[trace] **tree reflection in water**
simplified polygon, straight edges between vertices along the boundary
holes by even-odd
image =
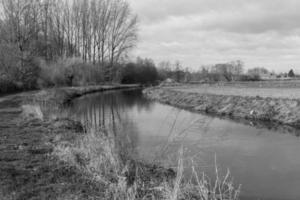
[[[138,111],[151,109],[151,102],[143,98],[136,98],[137,95],[141,96],[142,94],[140,90],[126,90],[128,91],[116,92],[113,91],[89,95],[74,100],[68,108],[68,112],[88,127],[98,130],[105,130],[105,133],[110,137],[114,138],[118,145],[119,151],[122,157],[126,157],[131,156],[135,157],[138,155],[136,151],[139,140],[139,135],[138,130],[133,120],[129,117],[128,111],[135,107]]]

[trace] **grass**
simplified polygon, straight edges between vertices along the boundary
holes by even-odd
[[[239,188],[235,188],[228,172],[223,178],[220,177],[216,166],[216,181],[212,184],[204,173],[200,177],[192,165],[193,177],[190,181],[184,178],[183,155],[183,149],[179,154],[178,165],[176,174],[171,170],[166,169],[129,158],[124,159],[120,157],[120,150],[115,142],[115,138],[103,130],[87,129],[86,133],[81,136],[73,143],[59,143],[55,148],[54,153],[57,157],[88,174],[97,182],[104,184],[106,186],[105,199],[126,199],[130,200],[139,199],[162,199],[169,200],[190,199],[217,200],[221,199],[226,200],[237,200],[239,195]]]
[[[244,96],[254,97],[258,96],[266,98],[270,97],[271,98],[279,98],[296,99],[300,99],[300,93],[299,89],[300,85],[300,81],[274,81],[252,82],[248,82],[242,83],[244,82],[232,83],[220,84],[204,85],[206,84],[200,85],[191,85],[179,87],[172,88],[175,90],[192,93],[201,93],[221,95],[225,95]]]
[[[229,169],[225,176],[221,176],[219,171],[217,165],[215,165],[215,180],[213,183],[210,178],[203,173],[200,176],[196,169],[196,165],[194,164],[191,165],[193,175],[189,181],[184,178],[184,159],[183,150],[181,149],[179,153],[179,157],[178,162],[176,179],[172,185],[165,185],[164,192],[164,199],[169,200],[173,200],[186,199],[190,200],[194,199],[207,200],[238,200],[240,192],[240,186],[236,188],[233,183],[233,179],[231,177]]]
[[[0,159],[0,199],[29,199],[66,199],[73,195],[77,197],[69,199],[86,199],[87,195],[96,199],[101,199],[101,184],[93,181],[92,177],[61,159],[53,154],[53,147],[58,143],[71,143],[81,134],[73,128],[73,125],[68,127],[61,121],[43,121],[36,118],[34,114],[36,109],[32,111],[23,113],[26,117],[20,113],[14,112],[9,112],[1,113],[0,118],[0,144],[1,148]]]

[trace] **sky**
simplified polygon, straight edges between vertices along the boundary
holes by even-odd
[[[185,66],[197,71],[202,65],[208,65],[227,62],[235,60],[242,60],[245,64],[245,68],[260,67],[267,67],[270,71],[281,72],[285,72],[293,68],[296,72],[300,72],[300,0],[128,0],[134,13],[138,14],[139,20],[139,40],[137,46],[132,53],[133,56],[137,56],[151,58],[157,63],[168,60],[172,62],[179,61]]]

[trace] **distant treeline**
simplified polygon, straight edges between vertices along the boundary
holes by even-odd
[[[66,82],[70,84],[77,74],[84,77],[86,73],[101,76],[89,81],[95,82],[102,81],[114,81],[118,78],[121,65],[126,57],[128,51],[136,44],[137,36],[137,17],[131,13],[128,3],[122,0],[0,0],[0,7],[1,12],[0,21],[0,92],[17,89],[30,89],[38,86],[38,82],[44,85],[58,85]],[[57,78],[60,82],[55,82]],[[61,77],[52,77],[57,75]],[[86,80],[80,80],[81,83]]]
[[[183,83],[200,83],[221,82],[244,81],[259,81],[265,79],[290,78],[297,77],[291,69],[288,73],[282,74],[277,74],[270,72],[266,69],[262,67],[258,67],[249,69],[250,70],[245,71],[243,62],[239,60],[226,63],[217,64],[209,66],[202,66],[198,71],[192,71],[188,68],[184,68],[178,60],[174,63],[167,61],[162,62],[157,65],[150,59],[144,59],[138,58],[135,62],[131,62],[127,64],[122,68],[121,75],[121,79],[120,79],[122,83],[139,83],[149,85],[158,84],[163,81],[168,80],[172,82]]]
[[[202,66],[199,70],[195,71],[191,71],[187,68],[184,69],[178,61],[173,64],[167,61],[159,63],[158,68],[159,76],[161,80],[167,79],[168,78],[173,80],[177,82],[207,82],[230,81],[253,81],[260,80],[259,74],[254,74],[244,73],[244,65],[242,61],[239,60],[226,63],[217,64],[210,66]]]
[[[286,73],[276,74],[275,72],[271,72],[263,67],[257,67],[246,70],[244,68],[244,63],[239,60],[234,61],[207,66],[203,66],[198,69],[200,70],[192,71],[183,67],[178,61],[173,63],[166,61],[159,63],[157,68],[159,80],[171,79],[176,82],[196,83],[203,82],[220,82],[243,81],[258,81],[266,79],[292,78],[296,78],[300,76],[296,75],[292,69]]]
[[[172,81],[180,83],[201,82],[207,82],[230,81],[255,81],[260,80],[259,75],[255,73],[251,74],[244,74],[244,65],[242,61],[235,61],[227,63],[222,64],[218,64],[211,66],[207,67],[203,67],[198,71],[191,72],[188,68],[184,68],[180,62],[178,61],[174,63],[168,62],[161,62],[156,66],[151,59],[144,59],[138,58],[136,62],[129,63],[123,68],[123,72],[122,83],[134,83],[151,84],[155,84],[164,81],[168,79]]]
[[[151,59],[144,59],[138,58],[136,62],[131,62],[129,63],[123,68],[122,75],[121,83],[126,84],[139,83],[147,85],[152,84],[156,84],[159,79],[159,75],[156,67],[154,63]]]

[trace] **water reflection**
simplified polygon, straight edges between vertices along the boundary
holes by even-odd
[[[139,142],[139,131],[129,113],[130,110],[135,109],[139,112],[143,111],[148,112],[151,108],[151,102],[143,98],[137,98],[137,96],[141,96],[141,91],[125,90],[121,92],[108,92],[89,95],[79,98],[73,101],[66,109],[70,115],[79,120],[88,127],[94,129],[98,129],[105,130],[105,133],[109,134],[113,137],[118,141],[118,145],[121,150],[122,154],[126,155],[137,156],[137,145]]]
[[[67,109],[69,114],[94,127],[106,128],[118,142],[123,155],[132,155],[143,160],[159,162],[168,166],[175,166],[179,150],[182,146],[185,151],[186,165],[189,165],[191,160],[195,162],[199,171],[204,171],[209,174],[213,174],[216,155],[220,167],[225,170],[229,168],[236,182],[242,184],[242,199],[300,199],[299,187],[300,183],[300,138],[295,136],[300,131],[292,129],[293,134],[283,134],[285,129],[280,126],[253,124],[247,125],[249,122],[238,123],[234,121],[206,116],[182,110],[169,106],[150,101],[142,97],[141,91],[132,90],[128,91],[110,92],[90,95],[75,100]]]

